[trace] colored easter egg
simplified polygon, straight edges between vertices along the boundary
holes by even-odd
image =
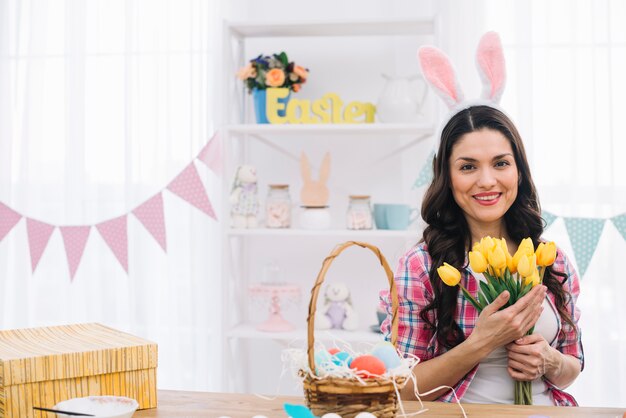
[[[317,350],[314,357],[316,368],[316,373],[326,370],[328,366],[332,364],[332,357],[330,353],[326,350]]]
[[[347,352],[343,351],[338,352],[332,356],[332,359],[333,363],[339,366],[345,366],[350,367],[352,360],[353,360],[351,356]]]
[[[328,413],[324,415],[320,418],[343,418],[339,415],[334,413]]]
[[[356,370],[358,375],[366,378],[384,374],[386,370],[385,365],[381,360],[374,356],[365,354],[354,358],[351,364],[350,368]]]
[[[331,355],[334,355],[342,350],[338,349],[340,348],[332,347],[334,348],[329,348],[328,351]]]
[[[393,369],[401,365],[401,360],[396,350],[392,344],[388,342],[380,342],[372,349],[371,354],[379,359],[384,363],[387,370]]]
[[[354,418],[376,418],[376,416],[368,412],[362,412],[355,416],[357,417]]]

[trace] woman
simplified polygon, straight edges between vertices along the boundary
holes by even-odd
[[[426,193],[422,206],[422,216],[427,224],[421,242],[401,257],[395,279],[400,300],[399,317],[398,349],[421,359],[414,372],[420,394],[442,386],[452,387],[463,402],[498,403],[513,403],[514,380],[533,381],[533,403],[549,405],[577,405],[573,397],[562,390],[574,381],[583,368],[583,353],[577,321],[579,314],[575,304],[579,291],[578,276],[560,249],[554,264],[545,271],[543,285],[535,287],[514,305],[500,311],[510,297],[506,291],[479,314],[455,287],[445,286],[435,270],[445,261],[462,271],[461,284],[475,294],[479,277],[470,271],[467,255],[473,244],[485,236],[505,238],[511,254],[515,253],[517,243],[529,236],[536,247],[540,241],[543,229],[539,203],[520,136],[512,121],[500,110],[488,105],[468,106],[455,113],[443,128],[438,151],[433,164],[434,178]],[[454,395],[450,389],[441,389],[421,398],[427,400],[454,401]],[[390,302],[387,294],[383,299],[388,315],[382,327],[387,339],[390,331]],[[413,387],[408,383],[404,394],[413,398]],[[535,332],[529,336],[524,335],[536,323]]]

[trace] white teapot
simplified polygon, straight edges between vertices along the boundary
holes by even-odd
[[[376,113],[380,121],[386,123],[415,123],[423,119],[423,110],[428,90],[425,82],[420,75],[416,75],[405,77],[394,77],[384,74],[381,75],[387,80],[376,105]]]

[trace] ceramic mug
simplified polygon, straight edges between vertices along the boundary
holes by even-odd
[[[406,230],[409,226],[411,222],[415,220],[416,214],[412,213],[417,211],[406,204],[374,204],[374,217],[377,229],[398,230]]]

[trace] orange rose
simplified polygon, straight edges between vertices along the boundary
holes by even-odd
[[[285,81],[285,74],[282,69],[275,68],[267,72],[265,81],[267,86],[274,87],[279,87],[283,85]]]
[[[296,75],[303,79],[306,79],[308,76],[308,72],[305,68],[301,66],[295,65],[293,71]]]
[[[244,80],[250,78],[255,78],[257,75],[256,70],[252,64],[253,63],[247,63],[249,64],[244,67],[243,67],[238,71],[237,76],[240,80]]]

